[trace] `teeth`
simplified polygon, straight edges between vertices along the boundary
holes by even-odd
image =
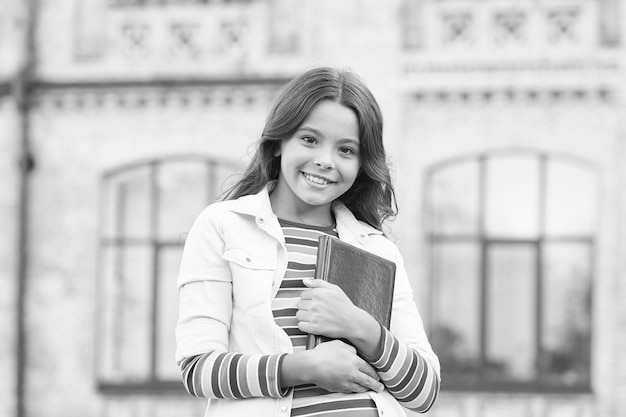
[[[310,181],[317,184],[324,185],[328,184],[330,182],[322,178],[310,175],[311,174],[303,173],[304,176]]]

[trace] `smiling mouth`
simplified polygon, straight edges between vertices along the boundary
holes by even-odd
[[[303,176],[309,181],[316,184],[321,185],[326,185],[331,183],[332,182],[328,180],[321,177],[316,176],[306,173],[302,172]]]

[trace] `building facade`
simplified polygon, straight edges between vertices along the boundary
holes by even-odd
[[[353,68],[377,96],[385,117],[385,137],[398,197],[399,215],[387,227],[402,252],[431,341],[442,362],[442,392],[430,415],[445,417],[502,415],[540,417],[626,416],[626,261],[623,256],[626,233],[625,38],[626,8],[616,0],[394,0],[382,3],[371,0],[152,0],[32,1],[5,0],[0,7],[0,151],[2,236],[0,243],[0,362],[0,414],[19,417],[42,416],[199,416],[206,403],[185,394],[173,357],[177,307],[176,270],[185,235],[197,212],[220,195],[245,167],[275,94],[289,79],[317,64]]]

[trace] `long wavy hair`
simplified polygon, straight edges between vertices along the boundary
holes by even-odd
[[[361,167],[354,183],[351,188],[338,198],[352,211],[356,218],[380,230],[384,221],[397,214],[397,206],[389,169],[383,144],[383,121],[381,111],[373,95],[357,75],[350,71],[324,67],[320,67],[308,71],[289,82],[277,97],[267,117],[265,126],[253,157],[241,179],[225,193],[224,200],[234,199],[246,195],[258,193],[271,181],[278,179],[280,171],[280,156],[275,156],[278,152],[281,140],[290,138],[304,122],[315,105],[324,100],[331,100],[352,109],[357,116],[359,128]]]

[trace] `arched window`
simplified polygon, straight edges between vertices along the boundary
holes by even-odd
[[[455,389],[587,391],[590,386],[591,297],[594,257],[597,192],[596,175],[590,165],[576,159],[525,151],[511,152],[499,151],[438,164],[428,171],[426,182],[426,222],[432,283],[432,307],[431,336],[433,345],[441,360],[446,386]]]
[[[101,181],[100,256],[98,287],[98,321],[97,332],[98,382],[101,389],[116,391],[167,389],[181,389],[179,371],[174,361],[175,345],[174,331],[178,313],[178,303],[176,282],[180,258],[186,234],[196,217],[205,206],[216,199],[223,183],[234,171],[232,164],[211,159],[194,157],[180,157],[138,163],[113,170],[104,174]]]

